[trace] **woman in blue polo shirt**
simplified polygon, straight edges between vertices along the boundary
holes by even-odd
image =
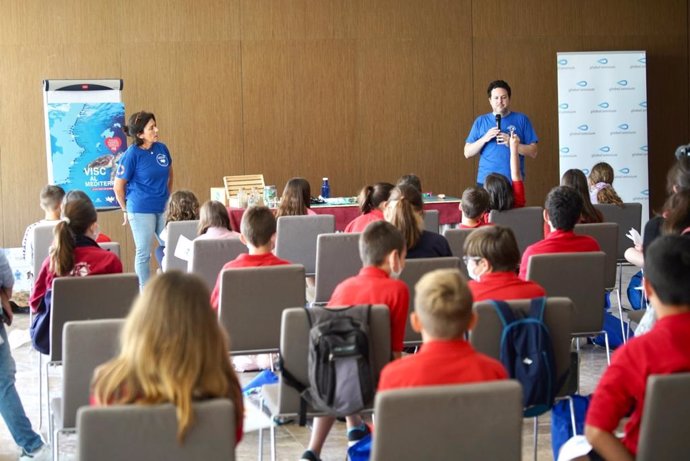
[[[171,156],[166,146],[158,141],[158,130],[154,114],[142,111],[131,115],[125,131],[129,137],[133,138],[133,142],[119,161],[114,187],[114,191],[119,205],[125,213],[123,225],[129,220],[136,248],[135,261],[135,269],[142,287],[149,278],[150,271],[151,238],[154,234],[160,244],[160,234],[164,228],[164,208],[172,188],[173,172]]]

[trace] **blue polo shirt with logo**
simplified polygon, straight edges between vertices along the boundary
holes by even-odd
[[[172,161],[169,151],[163,143],[155,142],[150,149],[143,149],[135,145],[130,146],[119,161],[116,177],[127,181],[126,192],[126,207],[128,212],[141,213],[163,213],[169,195],[168,186],[169,173]]]
[[[510,180],[510,151],[508,145],[498,144],[495,138],[485,144],[480,153],[480,157],[477,178],[477,183],[483,184],[486,176],[492,173],[500,173]],[[515,129],[515,133],[519,136],[521,144],[531,144],[539,141],[528,117],[522,113],[512,112],[501,119],[501,131],[508,134],[512,125]],[[473,143],[482,137],[487,131],[496,126],[495,116],[492,112],[480,116],[475,120],[466,141],[468,143]],[[524,156],[520,156],[520,165],[522,176],[525,177],[524,166]]]

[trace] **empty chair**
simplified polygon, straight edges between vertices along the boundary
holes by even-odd
[[[49,256],[49,250],[54,238],[54,228],[58,221],[36,225],[32,230],[33,246],[33,257],[32,264],[34,277],[37,276],[44,261]]]
[[[443,233],[449,244],[454,257],[462,258],[464,254],[464,243],[469,234],[476,229],[446,229]],[[466,265],[460,263],[460,269],[464,276],[468,277]]]
[[[460,265],[460,259],[457,257],[439,257],[435,258],[423,258],[406,260],[405,266],[399,278],[408,285],[410,296],[409,312],[413,311],[415,294],[415,285],[423,275],[434,270],[451,268],[458,269]],[[413,332],[408,315],[404,341],[406,345],[421,344],[421,334]]]
[[[120,243],[116,242],[101,242],[103,243],[99,243],[99,246],[104,249],[108,251],[113,252],[119,259],[120,257]]]
[[[439,210],[424,210],[423,215],[424,225],[424,229],[432,232],[439,233],[440,220],[439,215]]]
[[[158,459],[169,461],[198,460],[206,459],[235,460],[235,413],[233,403],[225,398],[194,402],[194,422],[182,442],[177,440],[177,422],[175,408],[172,404],[154,405],[125,405],[102,407],[84,407],[79,410],[77,418],[77,429],[79,433],[79,439],[77,447],[77,459],[84,461],[110,461],[121,460],[140,461]]]
[[[606,344],[607,359],[610,363],[610,351],[608,345],[608,336],[603,329],[604,315],[605,269],[606,254],[602,252],[584,252],[580,253],[561,253],[534,255],[529,260],[527,274],[527,279],[537,282],[544,287],[548,296],[569,297],[575,305],[575,317],[573,323],[572,335],[577,337],[598,335],[603,332]]]
[[[298,381],[308,384],[309,331],[310,327],[305,308],[290,308],[283,311],[280,333],[280,350],[284,369],[288,370]],[[370,341],[373,372],[377,383],[382,368],[391,360],[390,320],[388,307],[381,305],[374,305],[371,311],[369,337]],[[272,417],[295,417],[299,415],[300,407],[300,393],[294,388],[289,386],[281,375],[278,383],[262,387],[262,406],[266,407]],[[271,449],[272,459],[275,459],[275,430],[272,424],[271,429]],[[312,416],[323,415],[307,407],[307,413]],[[262,454],[262,432],[260,432],[259,450]]]
[[[300,265],[282,265],[234,269],[228,269],[222,272],[218,313],[220,323],[226,330],[232,340],[231,348],[234,355],[238,355],[279,351],[281,315],[284,308],[305,305],[305,294],[304,267]]]
[[[162,263],[162,267],[163,271],[172,270],[177,270],[186,271],[188,262],[175,256],[175,250],[180,236],[184,236],[190,240],[194,240],[197,235],[198,220],[191,220],[189,221],[172,221],[167,224],[167,236],[165,254]]]
[[[638,461],[661,460],[685,460],[690,452],[690,439],[683,423],[690,418],[690,401],[687,397],[687,392],[690,387],[690,372],[666,375],[653,375],[648,377],[641,424],[637,457]]]
[[[187,265],[187,271],[194,273],[203,279],[211,291],[215,285],[222,268],[226,263],[234,259],[242,253],[247,253],[247,247],[238,239],[197,239],[192,242],[192,250],[191,257]]]
[[[438,386],[391,390],[377,393],[375,406],[376,426],[371,459],[378,461],[408,461],[454,459],[520,460],[522,440],[522,391],[518,381],[509,380],[447,386]],[[495,438],[500,435],[500,442]]]
[[[540,207],[525,207],[523,208],[517,208],[505,211],[501,211],[491,210],[489,217],[489,221],[495,224],[510,227],[514,232],[521,254],[530,245],[543,239],[544,232],[543,225],[543,209]]]
[[[627,248],[632,247],[632,243],[626,236],[632,227],[641,233],[641,221],[642,205],[639,203],[624,203],[622,207],[610,204],[597,204],[593,205],[602,213],[605,222],[613,222],[618,224],[618,246],[617,257],[619,261],[625,260],[624,254]]]
[[[115,357],[119,351],[119,337],[121,329],[124,324],[124,319],[110,319],[67,322],[64,326],[63,335],[63,367],[62,398],[54,398],[50,403],[52,411],[51,423],[53,439],[53,459],[57,459],[59,451],[59,433],[73,433],[76,429],[76,418],[78,407],[89,406],[90,385],[95,368],[101,364]]]
[[[317,239],[320,234],[335,233],[335,219],[333,215],[305,215],[303,216],[282,216],[277,219],[277,236],[275,250],[276,256],[296,264],[303,265],[307,276],[313,276],[316,271],[316,255]]]
[[[315,295],[314,304],[324,304],[328,302],[337,285],[344,280],[357,274],[362,267],[362,263],[359,253],[359,240],[361,233],[337,233],[333,234],[319,234],[317,241],[316,264]]]

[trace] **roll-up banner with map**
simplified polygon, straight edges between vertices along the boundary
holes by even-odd
[[[118,207],[112,188],[117,162],[127,148],[124,130],[125,120],[125,110],[121,98],[123,83],[119,78],[108,80],[43,80],[48,174],[49,183],[62,186],[66,191],[78,189],[87,193],[98,210]]]

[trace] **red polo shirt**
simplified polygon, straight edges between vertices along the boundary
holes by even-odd
[[[352,220],[346,227],[344,232],[349,233],[359,233],[363,232],[368,225],[372,222],[380,221],[384,220],[383,212],[379,209],[376,209],[369,212],[370,213],[363,214]]]
[[[219,301],[219,293],[222,273],[225,269],[238,268],[284,265],[291,264],[290,262],[277,257],[272,253],[253,255],[244,253],[237,256],[234,260],[230,261],[223,266],[219,274],[214,288],[211,295],[211,304],[213,308],[217,310]]]
[[[623,417],[633,410],[625,428],[623,443],[632,454],[636,456],[647,380],[648,376],[654,374],[668,374],[690,371],[690,313],[683,313],[660,318],[651,331],[644,335],[634,338],[615,352],[611,365],[605,371],[595,391],[587,413],[586,424],[610,432],[614,431]]]
[[[358,275],[346,279],[337,286],[327,306],[345,306],[359,304],[384,304],[388,306],[390,311],[391,331],[391,341],[393,353],[402,351],[409,304],[409,292],[406,284],[399,280],[393,279],[383,270],[373,266],[362,267]]]
[[[546,295],[545,289],[535,282],[522,280],[514,272],[494,272],[481,275],[480,281],[470,280],[468,284],[473,296],[474,302],[485,300],[501,300],[528,299],[537,297],[541,297]]]
[[[475,351],[469,343],[463,339],[454,340],[437,340],[424,343],[418,353],[389,363],[382,370],[378,388],[379,391],[399,388],[480,382],[507,379],[508,375],[502,364],[496,360]]]
[[[545,239],[533,244],[526,248],[523,254],[521,262],[519,275],[523,280],[526,279],[529,258],[533,255],[542,254],[576,252],[587,252],[600,251],[600,246],[594,238],[584,235],[578,235],[571,231],[566,231],[558,229],[549,234]]]

